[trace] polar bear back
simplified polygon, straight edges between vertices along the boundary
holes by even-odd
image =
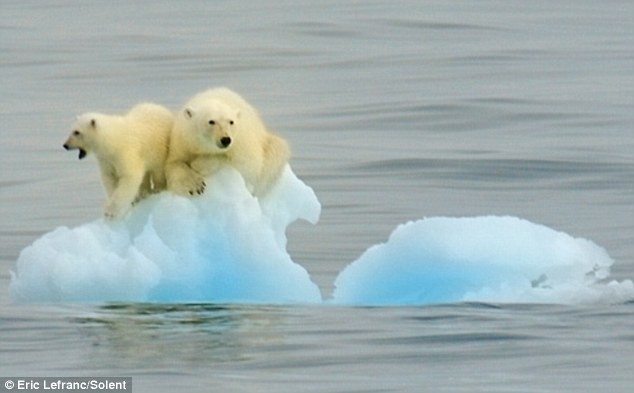
[[[157,104],[145,102],[134,106],[125,116],[124,122],[125,126],[121,131],[129,134],[126,136],[121,136],[122,140],[127,140],[137,145],[146,157],[154,158],[162,163],[165,159],[169,142],[169,133],[173,124],[173,113],[166,108]],[[135,141],[130,141],[131,137]]]

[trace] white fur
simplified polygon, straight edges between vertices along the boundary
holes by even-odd
[[[176,115],[172,131],[166,168],[167,188],[174,192],[187,195],[201,194],[205,187],[204,178],[213,174],[226,165],[232,166],[241,173],[250,191],[256,196],[264,195],[278,179],[289,159],[290,151],[287,141],[268,131],[256,110],[239,95],[227,88],[222,87],[204,91],[192,97]]]
[[[99,163],[102,181],[108,197],[104,210],[104,215],[111,219],[119,218],[127,212],[133,203],[152,193],[158,192],[166,188],[164,169],[169,141],[169,136],[173,123],[173,114],[167,108],[151,103],[142,103],[135,106],[124,116],[95,113],[88,113],[78,116],[70,135],[64,145],[67,150],[80,149],[80,159],[87,154],[94,153]]]

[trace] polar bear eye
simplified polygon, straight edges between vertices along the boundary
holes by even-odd
[[[79,131],[75,130],[72,134],[75,136],[80,136],[81,133]]]
[[[232,121],[231,119],[229,122],[230,125],[233,125],[234,123],[233,119]]]
[[[209,120],[209,124],[211,125],[215,125],[215,121],[213,120]]]

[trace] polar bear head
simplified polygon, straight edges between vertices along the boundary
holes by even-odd
[[[97,113],[87,113],[77,117],[70,134],[63,146],[66,150],[79,150],[79,159],[83,159],[90,152],[95,148],[97,133],[101,115]]]
[[[234,145],[236,136],[235,133],[240,120],[240,111],[232,108],[218,101],[208,101],[203,105],[186,107],[181,114],[186,121],[190,123],[188,128],[193,131],[193,136],[204,150],[214,153],[222,153],[226,152]]]

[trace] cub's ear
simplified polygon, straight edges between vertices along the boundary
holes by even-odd
[[[92,118],[94,119],[91,119],[90,124],[93,128],[96,128],[96,119]]]
[[[241,112],[240,110],[236,110],[235,116],[238,120],[241,116]]]
[[[189,108],[185,108],[184,113],[185,116],[190,119],[193,118],[194,114],[194,113],[193,109]]]

